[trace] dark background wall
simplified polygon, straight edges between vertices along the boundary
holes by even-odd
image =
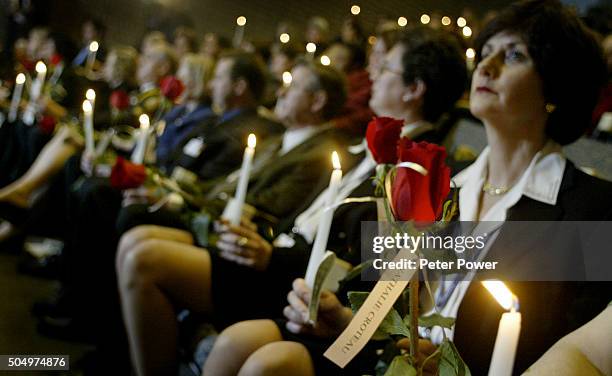
[[[54,0],[46,2],[53,24],[74,35],[78,34],[78,26],[87,13],[103,20],[108,25],[108,42],[136,44],[147,27],[160,28],[168,32],[181,23],[193,26],[198,32],[215,31],[231,37],[237,16],[242,15],[247,16],[246,38],[258,40],[272,39],[278,22],[285,20],[291,22],[301,34],[307,19],[315,15],[321,15],[329,20],[333,32],[337,32],[343,19],[350,14],[350,6],[357,3],[361,8],[360,17],[366,28],[372,30],[377,20],[386,15],[395,17],[403,16],[416,21],[424,11],[430,14],[435,10],[440,14],[458,17],[467,6],[480,15],[508,4],[510,0],[481,0],[477,1],[429,0],[411,1],[401,0],[354,1],[342,0],[148,0]]]

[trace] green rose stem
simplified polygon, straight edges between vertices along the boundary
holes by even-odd
[[[418,347],[418,328],[419,306],[419,275],[418,271],[417,271],[410,282],[409,288],[410,290],[410,319],[411,323],[410,328],[410,354],[413,359],[415,366],[417,361]]]

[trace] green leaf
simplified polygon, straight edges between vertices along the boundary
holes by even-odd
[[[445,317],[437,313],[433,313],[432,315],[419,317],[418,322],[420,327],[431,328],[435,326],[439,326],[445,328],[451,329],[455,322],[455,318]],[[405,322],[411,318],[407,316],[404,319]]]
[[[384,376],[417,376],[417,371],[409,362],[407,356],[399,355],[394,358],[386,372]]]
[[[470,370],[461,357],[458,351],[453,343],[447,340],[446,340],[440,345],[441,357],[439,363],[439,376],[471,376]]]
[[[382,321],[373,339],[380,339],[385,338],[389,335],[401,335],[405,337],[409,337],[409,330],[403,322],[398,312],[393,307]],[[357,312],[367,298],[369,294],[368,292],[349,292],[348,297],[353,313]]]

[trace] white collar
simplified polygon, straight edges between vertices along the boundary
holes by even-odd
[[[561,151],[561,146],[552,141],[548,141],[543,148],[535,155],[527,168],[517,183],[485,215],[481,220],[505,220],[506,211],[516,203],[524,195],[538,201],[551,205],[556,205],[558,195],[566,164],[566,160]],[[488,161],[488,157],[490,150],[488,145],[474,163],[454,177],[452,181],[456,186],[462,188],[459,193],[459,200],[461,220],[477,220],[480,194],[486,177]]]
[[[153,82],[149,82],[141,85],[139,89],[140,93],[144,93],[148,91],[152,90],[156,88],[156,84]]]
[[[310,138],[320,130],[321,130],[322,126],[304,126],[306,127],[292,128],[288,129],[284,132],[283,136],[281,149],[280,153],[285,154],[304,142]]]
[[[420,120],[409,124],[404,125],[401,130],[400,137],[402,138],[406,137],[410,139],[413,139],[426,132],[434,129],[434,126],[430,123],[424,120]]]

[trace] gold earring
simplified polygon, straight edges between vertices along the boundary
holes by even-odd
[[[554,112],[556,108],[556,105],[549,103],[548,102],[545,106],[545,109],[548,114],[550,114]]]

